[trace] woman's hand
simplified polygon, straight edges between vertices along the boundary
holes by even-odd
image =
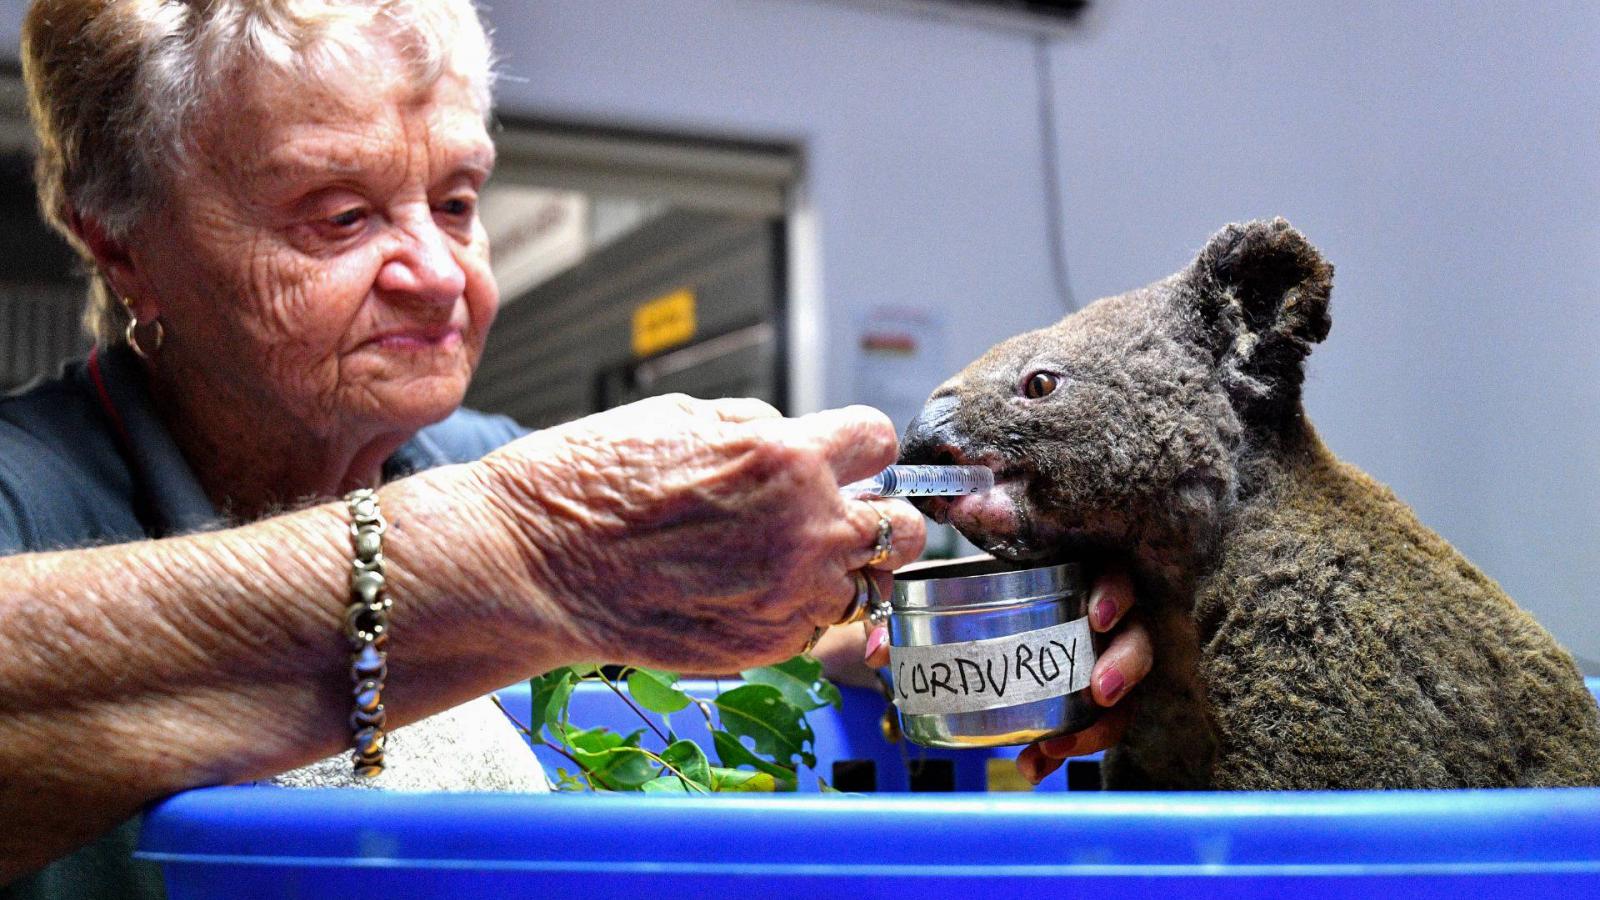
[[[1092,630],[1104,633],[1117,629],[1109,645],[1099,656],[1091,676],[1092,697],[1097,704],[1110,709],[1086,730],[1034,743],[1020,753],[1016,762],[1019,772],[1036,785],[1060,767],[1068,757],[1086,755],[1106,749],[1121,741],[1137,702],[1123,702],[1131,690],[1150,670],[1153,658],[1151,641],[1138,613],[1130,613],[1134,600],[1132,582],[1124,571],[1101,575],[1090,594],[1089,617]]]
[[[891,522],[892,551],[876,565],[886,571],[917,558],[926,536],[922,517],[908,505],[843,499],[838,485],[872,475],[894,461],[898,447],[893,426],[881,412],[857,406],[787,420],[766,404],[751,400],[702,401],[682,396],[655,397],[528,436],[484,459],[487,486],[533,592],[551,599],[543,626],[563,628],[578,660],[633,663],[684,671],[730,671],[783,659],[800,651],[817,627],[832,624],[846,611],[856,591],[851,574],[873,561],[881,516]]]

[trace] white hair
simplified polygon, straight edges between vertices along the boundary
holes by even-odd
[[[92,219],[112,240],[124,240],[142,217],[161,207],[171,186],[191,162],[197,125],[226,109],[229,89],[243,73],[266,71],[304,79],[333,79],[352,66],[371,65],[374,42],[392,45],[419,86],[428,86],[449,71],[466,77],[486,117],[490,108],[492,50],[472,0],[37,0],[23,25],[22,64],[39,150],[35,176],[42,214],[81,254],[91,270],[91,295],[84,326],[104,345],[119,341],[128,316],[71,225],[76,218]]]

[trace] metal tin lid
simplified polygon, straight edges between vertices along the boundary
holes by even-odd
[[[896,610],[929,610],[1008,605],[1077,593],[1084,589],[1081,567],[1072,562],[1029,567],[1006,562],[986,554],[951,560],[914,563],[896,571],[892,607]]]

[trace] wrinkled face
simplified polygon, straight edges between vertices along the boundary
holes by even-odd
[[[205,388],[261,406],[281,424],[314,432],[414,430],[448,415],[461,401],[498,303],[485,232],[477,216],[477,195],[493,165],[494,152],[466,79],[450,71],[431,86],[418,90],[394,55],[379,46],[371,59],[328,83],[264,75],[242,78],[226,109],[212,114],[199,136],[195,169],[176,186],[167,206],[136,231],[131,251],[139,265],[142,314],[161,316],[169,336],[158,364],[198,373]]]
[[[1149,527],[1179,514],[1204,513],[1231,479],[1229,455],[1238,437],[1238,423],[1206,355],[1184,338],[1184,324],[1171,299],[1177,287],[1171,279],[1140,291],[1102,300],[1050,327],[1003,341],[938,389],[906,436],[902,457],[906,462],[978,462],[996,470],[996,489],[987,494],[927,502],[923,509],[936,519],[950,522],[972,541],[997,556],[1019,560],[1077,551],[1122,552],[1152,538]]]

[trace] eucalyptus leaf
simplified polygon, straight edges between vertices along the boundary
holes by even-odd
[[[612,790],[627,790],[638,789],[645,783],[658,776],[653,760],[638,746],[642,730],[623,736],[602,728],[567,732],[569,747],[573,756],[584,768],[597,785]]]
[[[799,655],[776,665],[747,670],[740,674],[747,682],[770,685],[778,689],[789,703],[801,710],[808,711],[831,705],[838,709],[842,704],[842,697],[838,688],[822,677],[822,666],[820,662],[806,655]]]
[[[761,758],[743,744],[738,737],[726,731],[717,730],[712,732],[713,744],[723,768],[736,768],[748,765],[759,771],[773,776],[777,783],[779,791],[791,792],[797,790],[797,773],[791,768],[781,766]]]
[[[778,781],[770,773],[729,768],[715,767],[709,770],[713,781],[713,789],[720,792],[751,792],[772,793],[778,789]]]
[[[578,679],[569,666],[553,670],[530,680],[532,720],[528,724],[529,729],[536,734],[544,727],[555,722],[559,722]]]
[[[747,684],[721,694],[714,701],[724,728],[735,735],[753,738],[757,752],[768,755],[781,764],[790,765],[797,757],[808,766],[815,766],[815,758],[808,748],[814,741],[814,734],[805,718],[804,710],[789,703],[777,688],[766,684]]]
[[[609,752],[608,757],[599,767],[591,770],[590,774],[597,786],[616,791],[638,790],[645,783],[657,777],[657,770],[647,755],[636,748],[625,748]]]
[[[691,793],[689,789],[679,777],[669,774],[646,782],[640,786],[640,790],[645,793],[676,794],[681,795]]]
[[[634,732],[627,738],[602,726],[588,729],[569,728],[560,735],[571,749],[591,753],[599,753],[619,747],[629,742],[630,737],[635,747],[639,737],[642,733],[642,729]]]
[[[659,755],[663,762],[689,780],[709,791],[714,787],[709,763],[703,750],[694,742],[686,740],[678,740],[666,747]]]
[[[633,668],[627,678],[628,690],[634,700],[645,709],[664,714],[677,712],[687,707],[692,701],[688,694],[674,687],[679,677],[674,673],[642,668]]]

